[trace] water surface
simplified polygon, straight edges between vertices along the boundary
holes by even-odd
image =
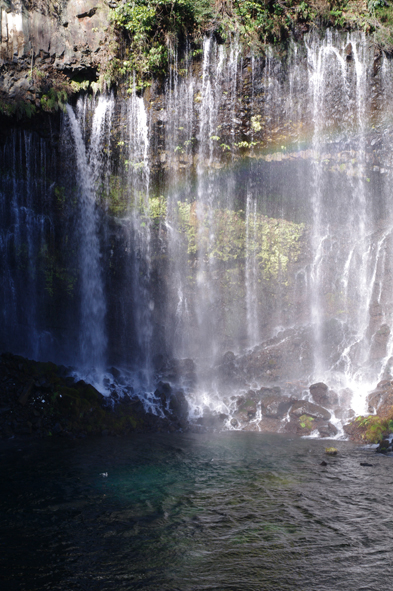
[[[393,460],[347,442],[335,442],[339,449],[338,457],[327,457],[324,453],[326,442],[318,440],[289,440],[276,435],[238,432],[226,432],[214,435],[177,434],[171,435],[142,435],[127,439],[106,438],[71,442],[63,440],[3,443],[1,448],[2,484],[0,491],[0,584],[4,591],[126,590],[237,591],[309,590],[315,591],[387,589],[393,572],[391,561]],[[328,466],[319,465],[325,459]]]

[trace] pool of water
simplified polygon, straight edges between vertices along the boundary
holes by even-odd
[[[168,435],[142,435],[127,439],[106,438],[78,441],[55,440],[24,442],[3,442],[0,451],[1,466],[0,509],[0,587],[2,591],[65,590],[255,591],[298,590],[304,591],[373,590],[391,589],[393,520],[391,508],[393,499],[393,458],[376,455],[373,450],[337,440],[338,456],[329,458],[324,452],[326,442],[318,440],[292,440],[275,435],[238,432],[226,432],[215,435],[178,434]]]

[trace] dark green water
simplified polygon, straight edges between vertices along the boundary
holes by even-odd
[[[339,456],[331,458],[324,455],[325,442],[316,440],[292,440],[254,433],[229,432],[212,436],[190,435],[140,436],[130,439],[106,439],[71,442],[63,440],[23,443],[2,443],[0,509],[1,514],[0,585],[1,591],[76,590],[250,591],[297,590],[318,591],[391,589],[392,543],[393,458],[380,456],[346,442],[337,442]],[[369,462],[372,466],[361,466],[359,462]],[[324,458],[329,466],[319,466]]]

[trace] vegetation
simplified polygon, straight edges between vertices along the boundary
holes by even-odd
[[[303,430],[304,429],[310,431],[311,431],[313,426],[314,418],[307,415],[303,415],[299,417],[299,423]]]
[[[393,9],[386,0],[210,0],[129,0],[111,11],[111,19],[119,34],[118,57],[111,61],[107,75],[109,79],[123,76],[129,72],[135,72],[137,87],[147,86],[150,76],[166,73],[174,46],[188,38],[193,54],[198,56],[200,42],[204,34],[214,34],[221,43],[235,35],[242,44],[262,53],[266,44],[286,41],[291,33],[300,34],[315,26],[332,26],[348,29],[360,29],[374,34],[376,43],[388,51],[393,48],[393,38],[390,33],[393,20]]]
[[[393,432],[393,407],[389,416],[381,417],[377,415],[363,416],[357,417],[354,422],[363,440],[369,443],[379,443],[383,438],[386,435]]]

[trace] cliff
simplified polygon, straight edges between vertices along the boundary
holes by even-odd
[[[376,47],[388,53],[392,50],[391,26],[393,19],[393,10],[387,0],[312,0],[308,2],[296,0],[232,0],[159,0],[125,2],[94,0],[65,0],[61,1],[37,0],[0,1],[0,110],[8,115],[31,116],[38,110],[53,111],[63,107],[71,94],[90,87],[93,91],[135,78],[137,88],[149,87],[152,77],[167,76],[175,47],[189,45],[195,56],[202,52],[201,42],[204,36],[213,35],[222,44],[236,36],[246,53],[250,51],[256,56],[266,54],[270,45],[287,45],[289,40],[299,40],[307,31],[332,26],[345,31],[361,30],[369,34]]]

